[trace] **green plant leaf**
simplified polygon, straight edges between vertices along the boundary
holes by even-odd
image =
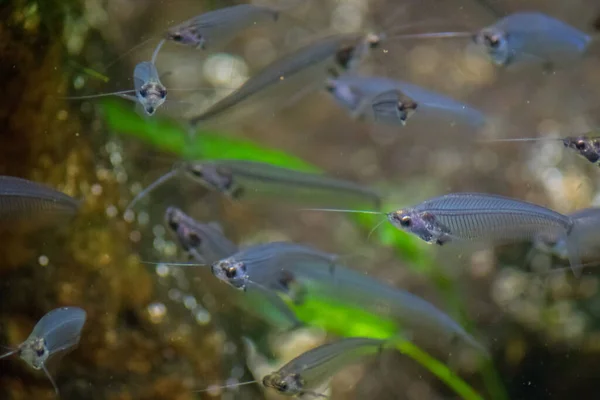
[[[144,118],[138,115],[130,104],[116,99],[107,99],[102,102],[102,110],[109,128],[115,133],[129,136],[139,139],[160,150],[173,153],[182,158],[190,160],[229,159],[236,159],[269,163],[278,166],[308,172],[319,172],[318,168],[302,160],[283,151],[266,147],[244,139],[235,138],[228,134],[210,131],[188,132],[185,127],[173,121],[156,117],[150,118]]]

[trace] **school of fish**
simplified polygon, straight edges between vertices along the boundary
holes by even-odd
[[[220,194],[233,202],[252,198],[296,204],[298,212],[368,213],[380,216],[396,228],[437,246],[459,246],[470,241],[490,245],[531,242],[534,250],[566,260],[578,278],[586,262],[600,261],[599,229],[600,209],[590,208],[566,215],[527,201],[489,193],[449,193],[382,212],[383,198],[376,190],[322,174],[302,172],[257,161],[233,159],[214,160],[183,161],[138,194],[129,204],[130,211],[143,207],[143,201],[168,180],[183,179]],[[370,52],[388,40],[443,40],[466,38],[482,49],[491,63],[502,69],[527,64],[542,68],[555,68],[583,57],[594,37],[544,13],[529,11],[504,16],[495,23],[473,32],[435,32],[389,36],[372,32],[338,33],[319,37],[266,66],[229,95],[185,121],[193,128],[226,118],[242,104],[273,95],[275,88],[306,75],[313,77],[294,100],[316,91],[323,91],[354,120],[404,129],[419,119],[435,119],[474,128],[486,125],[487,115],[475,107],[418,85],[382,76],[368,76],[357,73],[357,67]],[[302,305],[316,292],[397,321],[407,331],[432,333],[449,349],[457,339],[485,357],[490,357],[489,349],[446,312],[418,296],[351,269],[341,257],[300,243],[274,241],[241,248],[226,237],[218,223],[197,221],[178,208],[170,206],[165,209],[164,224],[189,260],[172,266],[206,269],[235,296],[260,296],[286,322],[284,331],[304,326],[289,304]],[[155,62],[163,47],[172,43],[188,47],[193,51],[208,51],[231,41],[251,26],[278,24],[286,10],[243,4],[208,11],[171,27],[163,34],[150,60],[139,63],[133,71],[134,88],[113,93],[68,98],[82,100],[113,94],[135,102],[146,119],[169,104],[168,94],[173,89],[164,86]],[[269,374],[241,384],[222,385],[222,390],[245,384],[258,384],[287,396],[329,397],[318,390],[345,366],[395,349],[394,342],[403,340],[399,334],[388,338],[353,337],[335,340],[304,353]],[[40,229],[76,216],[81,202],[49,187],[17,177],[0,176],[0,219],[4,224],[14,220],[31,221]],[[0,357],[18,356],[34,369],[42,369],[58,395],[60,390],[47,366],[49,360],[78,346],[87,313],[75,305],[53,309],[40,318],[27,339]],[[589,134],[557,139],[592,163],[600,161],[600,139]],[[507,141],[536,141],[544,138],[516,138]]]

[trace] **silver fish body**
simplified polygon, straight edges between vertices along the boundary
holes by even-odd
[[[357,59],[364,57],[365,45],[370,48],[378,45],[379,41],[363,34],[340,34],[326,37],[299,49],[284,57],[273,62],[248,80],[238,89],[197,116],[190,119],[190,124],[195,125],[222,115],[227,111],[251,98],[254,104],[261,99],[268,99],[276,95],[283,103],[290,98],[290,92],[282,93],[278,89],[282,86],[289,88],[291,92],[308,94],[308,89],[314,86],[314,91],[319,88],[313,84],[324,80],[331,71],[346,70],[355,66]]]
[[[503,242],[511,242],[531,239],[539,232],[556,232],[567,236],[571,231],[573,223],[569,217],[538,205],[506,197],[486,194],[472,193],[456,193],[442,196],[425,201],[415,206],[394,212],[388,214],[389,221],[397,227],[415,234],[428,243],[443,244],[452,240],[489,240]]]
[[[474,37],[476,43],[484,46],[490,58],[494,64],[501,66],[513,65],[522,62],[530,62],[563,63],[581,56],[586,51],[591,39],[589,35],[559,20],[539,12],[519,12],[507,16],[501,19],[494,24],[479,31]]]
[[[271,21],[276,21],[279,16],[279,11],[271,8],[252,5],[253,4],[240,4],[207,12],[192,18],[168,29],[165,35],[165,38],[179,44],[196,48],[201,49],[213,48],[220,45],[225,45],[242,31],[256,25]]]
[[[340,265],[332,255],[327,256],[324,254],[318,257],[299,259],[292,263],[269,264],[265,263],[246,270],[247,280],[257,282],[288,297],[297,303],[301,303],[308,293],[316,293],[320,296],[329,297],[345,304],[353,305],[378,315],[398,321],[402,328],[410,331],[434,333],[438,338],[450,341],[457,337],[487,355],[487,350],[458,323],[448,315],[427,301],[409,292],[388,285],[378,280]]]
[[[413,118],[422,120],[433,118],[447,120],[450,124],[455,122],[477,127],[485,124],[486,119],[484,114],[470,106],[438,93],[423,88],[417,85],[384,77],[365,76],[346,74],[329,80],[329,90],[338,104],[350,111],[353,116],[389,125],[404,126],[409,117],[414,114]],[[393,109],[394,96],[392,96],[395,92],[397,99],[397,105],[396,110]],[[395,110],[396,119],[391,112]]]
[[[302,354],[285,365],[277,371],[265,376],[262,381],[263,385],[276,390],[281,394],[292,396],[307,394],[314,394],[313,390],[325,382],[346,366],[353,364],[370,355],[380,354],[387,341],[377,339],[356,337],[343,339],[317,347]]]
[[[319,174],[302,172],[280,167],[265,163],[237,160],[217,160],[198,163],[191,163],[184,167],[189,176],[211,190],[215,190],[235,199],[251,196],[253,194],[262,194],[270,196],[284,196],[288,198],[303,197],[312,202],[332,202],[340,204],[340,199],[368,204],[379,208],[381,200],[380,195],[371,189],[352,182],[335,179]]]
[[[162,106],[166,100],[167,94],[167,88],[161,83],[158,72],[153,62],[144,61],[137,64],[134,70],[134,81],[135,95],[139,103],[147,115],[152,116],[160,106]]]
[[[0,220],[6,221],[11,220],[33,220],[39,222],[44,222],[40,220],[52,219],[59,217],[69,217],[75,215],[79,209],[80,205],[79,201],[65,194],[35,182],[19,178],[7,176],[0,176]]]

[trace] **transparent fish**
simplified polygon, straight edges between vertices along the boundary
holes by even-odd
[[[167,29],[165,35],[165,39],[183,45],[201,49],[211,48],[217,45],[223,45],[230,41],[242,31],[253,26],[267,22],[278,20],[281,11],[276,9],[248,4],[241,4],[210,11],[202,14]]]
[[[216,223],[203,224],[198,222],[176,207],[168,207],[165,213],[165,219],[166,225],[172,232],[185,252],[191,254],[196,261],[210,264],[235,254],[238,250],[237,246],[225,237],[220,226]]]
[[[535,61],[556,64],[576,59],[584,54],[591,40],[590,36],[579,30],[559,20],[539,12],[521,12],[512,14],[501,19],[493,25],[482,29],[474,38],[476,43],[485,47],[492,61],[497,65],[507,65]]]
[[[262,382],[265,387],[272,388],[281,394],[289,396],[296,396],[308,394],[318,397],[327,397],[321,394],[312,391],[328,380],[345,367],[355,363],[368,356],[377,355],[382,351],[387,342],[383,340],[356,337],[354,338],[347,338],[323,345],[302,354],[285,365],[277,371],[267,375],[263,378]]]
[[[255,197],[282,198],[299,202],[308,202],[312,204],[367,204],[379,208],[381,200],[380,195],[371,189],[352,182],[332,178],[319,174],[302,172],[280,167],[265,163],[239,160],[211,160],[211,161],[183,163],[181,168],[173,170],[159,178],[133,199],[128,208],[132,208],[143,197],[160,185],[178,175],[183,171],[185,175],[210,190],[216,191],[232,199],[243,199]]]
[[[75,96],[65,97],[65,99],[76,100],[82,100],[110,96],[117,96],[135,102],[141,109],[144,116],[153,116],[159,108],[167,106],[184,105],[186,103],[175,101],[169,101],[166,105],[168,91],[211,91],[214,89],[206,88],[184,88],[186,89],[173,88],[167,89],[163,83],[155,64],[155,60],[163,42],[160,42],[153,54],[151,61],[144,61],[136,64],[133,75],[134,89],[83,96]]]
[[[308,256],[297,256],[290,258],[283,256],[274,261],[261,258],[263,252],[267,255],[271,246],[264,245],[256,252],[260,262],[243,262],[247,257],[234,255],[230,258],[217,263],[213,267],[218,278],[237,288],[243,288],[247,282],[255,282],[261,286],[280,293],[298,304],[302,303],[309,292],[331,297],[345,304],[358,306],[370,312],[397,320],[405,330],[417,329],[421,332],[435,333],[439,338],[444,338],[450,341],[457,337],[484,354],[488,354],[486,349],[449,316],[427,301],[406,291],[392,287],[370,277],[347,268],[339,264],[337,256],[320,252],[313,254],[314,250],[299,248],[300,252],[309,251]],[[281,250],[287,249],[287,244],[274,243]],[[298,251],[297,247],[293,245],[288,247],[293,251]]]
[[[444,32],[402,35],[396,38],[408,39],[423,38],[454,38],[459,37],[470,38],[486,52],[491,62],[499,66],[511,66],[526,63],[561,64],[579,58],[585,53],[592,38],[587,34],[555,18],[539,12],[517,12],[502,18],[493,24],[474,32]]]
[[[163,34],[153,58],[155,60],[159,50],[167,41],[202,50],[213,49],[224,46],[232,40],[243,31],[254,26],[277,21],[283,12],[305,0],[301,0],[292,6],[280,9],[248,4],[242,4],[218,9],[201,14],[168,28]],[[126,55],[154,39],[154,35],[130,49],[107,65],[111,66]]]
[[[275,61],[253,76],[238,89],[200,114],[190,119],[190,124],[195,125],[210,120],[241,104],[245,100],[252,98],[254,102],[258,101],[254,96],[261,92],[265,98],[275,95],[274,90],[282,86],[289,89],[289,92],[278,94],[282,101],[288,100],[285,104],[289,104],[290,93],[296,93],[292,95],[295,102],[312,91],[317,91],[326,75],[335,71],[345,71],[354,69],[359,61],[365,56],[369,49],[377,47],[381,41],[381,37],[373,34],[365,35],[361,33],[333,35],[320,39],[289,54]],[[298,75],[302,75],[296,80],[290,80]]]
[[[485,124],[486,119],[484,114],[472,107],[443,95],[420,87],[416,85],[383,77],[374,77],[346,74],[335,78],[330,78],[327,84],[327,88],[336,102],[348,111],[353,118],[395,126],[404,126],[409,118],[414,115],[422,119],[431,118],[441,119],[473,126],[481,126]]]
[[[220,160],[189,164],[185,170],[194,179],[210,189],[218,191],[234,199],[250,196],[254,192],[265,192],[271,194],[283,193],[287,197],[294,197],[296,191],[304,191],[314,198],[319,196],[328,197],[347,196],[358,199],[379,208],[381,200],[380,195],[368,188],[351,182],[330,178],[321,174],[301,172],[264,163],[238,160]]]
[[[78,212],[81,202],[63,193],[38,183],[19,178],[7,176],[0,176],[0,220],[4,222],[11,221],[32,221],[42,223],[51,222],[61,218],[74,216]]]
[[[427,243],[441,245],[451,242],[471,241],[476,242],[486,242],[494,244],[532,241],[536,235],[546,233],[556,234],[564,237],[568,249],[570,265],[575,275],[580,276],[579,266],[581,266],[579,245],[580,239],[577,231],[573,229],[573,220],[569,217],[544,207],[515,199],[494,195],[475,193],[454,193],[430,199],[414,206],[386,213],[372,211],[320,209],[320,211],[384,214],[395,227],[415,235]]]
[[[57,394],[59,390],[47,367],[47,363],[60,354],[63,355],[78,345],[82,329],[86,319],[86,312],[80,308],[74,307],[63,307],[51,311],[41,318],[34,328],[29,337],[14,350],[1,356],[0,359],[16,354],[33,368],[37,370],[42,369],[52,384]]]

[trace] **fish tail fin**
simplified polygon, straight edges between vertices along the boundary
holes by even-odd
[[[579,244],[580,243],[579,236],[573,228],[567,235],[565,239],[566,247],[567,247],[568,257],[571,269],[575,277],[577,278],[581,277],[583,266],[581,260],[581,252]]]

